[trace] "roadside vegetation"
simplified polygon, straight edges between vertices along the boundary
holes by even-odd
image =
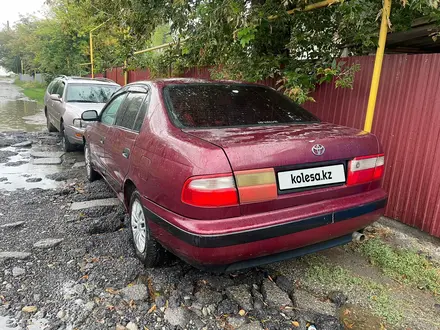
[[[440,295],[440,267],[431,261],[424,255],[412,250],[406,249],[396,249],[387,244],[379,238],[373,238],[358,247],[358,251],[364,255],[374,265],[380,268],[384,273],[400,283],[413,286],[419,289],[427,290],[431,292],[435,295]]]
[[[352,87],[360,65],[334,61],[343,54],[350,56],[371,54],[377,46],[382,1],[375,0],[340,1],[316,10],[305,11],[306,7],[320,1],[298,0],[243,0],[186,1],[166,0],[150,1],[140,0],[124,1],[90,0],[77,1],[65,0],[46,1],[49,9],[46,17],[40,18],[30,16],[24,17],[12,28],[5,27],[0,32],[0,65],[19,73],[22,63],[26,72],[37,70],[50,76],[63,75],[83,75],[90,72],[89,32],[93,29],[94,48],[96,72],[127,63],[127,69],[148,67],[154,76],[179,75],[185,68],[199,66],[210,66],[212,78],[234,79],[254,82],[268,78],[275,78],[279,87],[285,94],[300,103],[310,100],[310,94],[318,83],[333,81],[336,87]],[[393,0],[389,25],[394,32],[410,29],[415,20],[426,20],[433,24],[440,22],[439,0]],[[154,52],[135,54],[136,51],[171,41],[177,41],[174,46]],[[438,38],[438,32],[432,32],[432,38]]]
[[[45,83],[31,82],[25,82],[21,81],[17,78],[14,83],[23,89],[23,94],[29,98],[36,101],[40,104],[44,104],[44,97],[47,85]]]

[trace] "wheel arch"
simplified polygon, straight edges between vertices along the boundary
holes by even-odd
[[[125,180],[123,190],[123,195],[124,205],[129,212],[130,203],[132,195],[136,190],[136,186],[132,180],[128,178],[128,179]]]

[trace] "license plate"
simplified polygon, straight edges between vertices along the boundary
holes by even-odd
[[[279,189],[282,190],[294,189],[325,185],[340,183],[342,183],[346,181],[344,166],[340,163],[339,165],[335,165],[312,168],[280,172],[278,174]]]

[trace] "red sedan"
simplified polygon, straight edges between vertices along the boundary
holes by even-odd
[[[380,185],[384,169],[384,155],[376,136],[359,130],[321,122],[314,116],[275,90],[264,86],[235,82],[221,82],[181,79],[171,79],[130,84],[119,90],[106,105],[100,115],[92,110],[83,113],[82,119],[91,122],[85,132],[85,156],[88,179],[94,180],[99,173],[115,191],[130,213],[130,229],[137,255],[148,268],[160,263],[166,249],[196,267],[221,271],[228,271],[286,259],[343,244],[363,236],[358,232],[379,218],[386,204],[387,195]]]

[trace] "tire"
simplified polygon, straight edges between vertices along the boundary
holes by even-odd
[[[48,117],[47,113],[46,111],[46,116],[47,126],[48,132],[57,132],[57,130],[54,125],[50,122],[49,115]]]
[[[86,142],[84,146],[84,151],[86,167],[86,174],[87,178],[91,183],[99,178],[99,174],[93,169],[93,165],[91,159],[90,147],[89,146]]]
[[[166,252],[164,248],[152,237],[144,210],[141,203],[140,194],[135,190],[131,196],[129,212],[130,210],[130,232],[134,248],[137,256],[145,266],[145,267],[150,268],[163,264]]]
[[[70,142],[66,136],[65,133],[65,131],[63,123],[61,123],[61,131],[60,131],[62,139],[62,146],[64,151],[66,152],[70,152],[75,150],[76,148],[74,144],[70,143]]]

